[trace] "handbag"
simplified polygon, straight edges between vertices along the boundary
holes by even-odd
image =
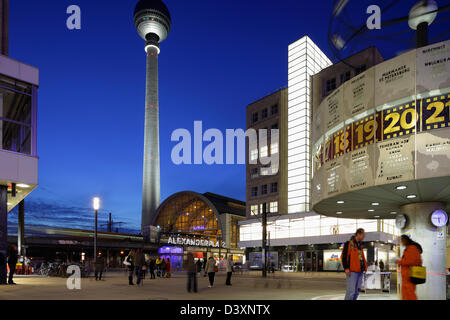
[[[409,269],[409,275],[411,283],[416,284],[424,284],[426,281],[426,267],[420,266],[411,266]]]
[[[216,272],[216,274],[219,270],[218,266],[216,264],[214,267],[214,272]]]

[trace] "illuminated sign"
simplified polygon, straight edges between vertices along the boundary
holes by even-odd
[[[223,241],[221,242],[221,246],[219,241],[206,240],[202,239],[191,238],[175,237],[170,237],[169,236],[167,244],[180,245],[189,246],[206,247],[210,247],[214,248],[225,247],[225,242]]]

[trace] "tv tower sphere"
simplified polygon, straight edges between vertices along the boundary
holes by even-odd
[[[155,46],[158,50],[159,54],[159,43],[166,39],[171,28],[171,18],[169,10],[161,0],[140,0],[135,7],[134,16],[134,24],[139,34],[146,42],[146,48],[145,46],[146,53],[149,46]]]

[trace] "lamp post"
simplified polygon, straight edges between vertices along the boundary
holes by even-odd
[[[93,200],[93,206],[95,213],[95,217],[94,242],[94,263],[96,262],[97,252],[97,245],[98,227],[98,212],[100,205],[100,199],[97,197],[96,196]]]

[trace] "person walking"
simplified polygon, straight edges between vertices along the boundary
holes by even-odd
[[[156,265],[155,263],[155,259],[151,258],[153,259],[150,259],[149,266],[149,270],[151,278],[149,279],[155,279],[155,269]]]
[[[94,263],[95,280],[102,280],[103,273],[105,266],[105,260],[103,256],[99,253]]]
[[[137,280],[136,284],[139,285],[141,284],[142,278],[142,274],[143,268],[145,264],[145,258],[141,248],[136,251],[134,264],[135,266],[135,271],[137,279]]]
[[[202,270],[202,265],[203,265],[201,260],[199,258],[196,263],[196,269],[197,273],[199,273],[200,274]]]
[[[359,228],[349,241],[346,242],[341,256],[341,260],[346,276],[346,283],[347,281],[345,300],[357,300],[359,295],[359,291],[362,283],[362,279],[364,274],[367,270],[367,262],[364,253],[362,243],[365,237],[365,229]]]
[[[402,258],[396,262],[401,268],[401,274],[402,284],[401,286],[402,300],[417,300],[416,289],[416,285],[411,282],[409,274],[411,266],[422,266],[422,262],[421,255],[423,252],[421,245],[411,239],[406,235],[402,235],[400,239],[401,245],[405,247]]]
[[[155,265],[156,263],[156,271],[157,271],[156,273],[158,277],[161,277],[161,265],[162,261],[160,257],[157,257],[156,261]]]
[[[215,273],[218,272],[218,269],[216,265],[216,262],[212,256],[208,259],[208,260],[206,264],[205,273],[208,274],[209,280],[209,286],[207,287],[212,288],[214,285]]]
[[[231,281],[231,279],[233,271],[233,264],[232,255],[230,255],[229,254],[228,259],[226,262],[226,269],[227,273],[226,284],[228,286],[232,286]]]
[[[384,263],[382,259],[380,259],[379,264],[380,272],[383,272],[385,267]]]
[[[129,280],[129,285],[134,285],[133,280],[134,269],[134,265],[135,251],[133,250],[131,250],[126,258],[125,257],[124,264],[127,266],[129,274],[128,278]]]
[[[171,267],[170,258],[167,258],[166,265],[166,278],[170,278],[171,276]]]
[[[193,291],[194,293],[198,293],[198,288],[196,266],[194,261],[194,257],[192,253],[188,252],[187,256],[184,262],[184,268],[187,273],[188,277],[187,284],[187,291],[189,292]]]
[[[15,272],[18,259],[18,253],[17,246],[15,245],[11,245],[8,251],[8,264],[10,271],[9,273],[8,284],[12,285],[16,285],[17,284],[13,281],[13,277]]]
[[[161,262],[161,277],[164,278],[166,274],[166,260],[163,258]]]

